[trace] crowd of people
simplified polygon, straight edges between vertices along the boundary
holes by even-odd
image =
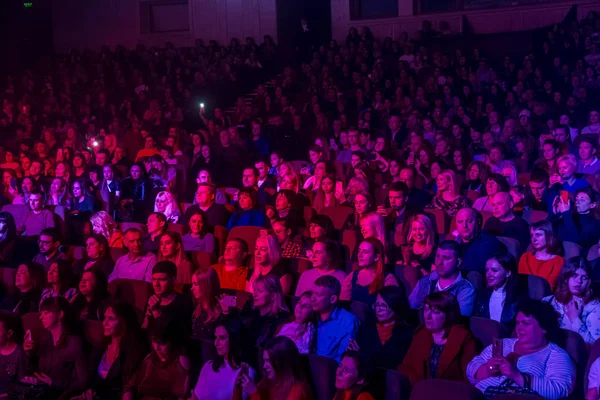
[[[231,114],[205,103],[219,83],[248,79],[275,64],[278,48],[269,36],[259,47],[251,38],[224,47],[213,41],[190,49],[164,48],[72,53],[5,79],[0,94],[0,166],[3,172],[0,220],[0,261],[5,272],[0,304],[0,393],[10,398],[115,399],[199,399],[306,400],[319,397],[306,360],[313,355],[336,362],[334,400],[383,398],[373,371],[396,370],[413,386],[424,380],[452,380],[476,387],[488,398],[507,393],[528,393],[555,400],[571,395],[592,400],[600,399],[600,358],[586,368],[567,351],[566,340],[579,340],[588,355],[600,335],[600,295],[594,286],[600,279],[600,159],[600,18],[591,12],[583,21],[554,25],[531,55],[488,60],[483,49],[452,49],[438,53],[402,34],[398,40],[373,37],[368,28],[351,29],[345,43],[331,41],[313,49],[312,61],[286,68],[268,84],[259,85],[251,102],[239,97]],[[474,319],[507,333],[489,344],[470,327]],[[103,345],[90,345],[81,328],[87,321],[102,323]],[[128,282],[148,290],[127,300],[114,289]],[[31,313],[39,313],[40,332],[23,328]]]

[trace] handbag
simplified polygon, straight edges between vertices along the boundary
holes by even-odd
[[[9,398],[13,399],[24,400],[42,399],[46,393],[49,385],[41,384],[30,384],[22,382],[17,382],[13,388],[12,392]]]
[[[523,394],[530,395],[539,396],[536,392],[531,389],[531,376],[528,374],[523,374],[524,380],[524,386],[515,386],[514,384],[515,382],[511,379],[506,379],[498,386],[491,386],[487,387],[484,393],[486,400],[490,400],[497,396],[501,395],[512,394]]]

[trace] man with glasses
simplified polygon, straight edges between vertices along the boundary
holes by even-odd
[[[43,266],[47,272],[51,264],[59,260],[68,260],[67,256],[59,250],[61,243],[60,234],[56,228],[45,228],[40,234],[38,242],[40,253],[33,258],[33,261]]]

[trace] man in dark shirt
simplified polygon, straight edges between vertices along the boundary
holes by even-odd
[[[493,235],[511,238],[519,241],[521,253],[526,250],[530,242],[529,224],[520,217],[515,215],[513,211],[514,204],[511,194],[504,192],[497,192],[492,199],[492,210],[493,216],[487,220],[484,227],[483,231]]]
[[[171,323],[175,323],[187,332],[191,331],[191,305],[184,297],[175,291],[175,283],[177,276],[177,267],[173,262],[167,261],[160,261],[153,266],[152,273],[152,284],[154,293],[148,301],[145,318],[143,324],[144,328],[152,327],[153,324],[160,323],[163,327]]]
[[[417,209],[422,209],[431,202],[432,198],[430,194],[423,190],[419,189],[415,187],[417,175],[417,172],[414,167],[404,167],[400,172],[399,178],[401,182],[405,183],[409,190],[407,205]]]
[[[195,197],[196,204],[188,208],[184,216],[183,223],[187,224],[192,214],[199,209],[203,210],[205,213],[208,220],[203,222],[211,228],[218,225],[221,226],[226,226],[231,214],[223,205],[215,203],[216,186],[211,183],[201,183],[198,187]]]
[[[485,265],[488,259],[492,257],[504,248],[497,238],[485,232],[481,232],[482,224],[482,217],[477,211],[471,208],[462,208],[456,215],[457,235],[455,240],[461,245],[463,257],[462,268],[467,271],[476,271],[484,276],[485,272]]]
[[[60,232],[55,228],[47,228],[42,230],[39,237],[38,242],[40,253],[33,258],[33,261],[42,265],[47,272],[52,263],[59,260],[68,260],[67,256],[59,250],[61,243]]]
[[[164,214],[158,212],[154,212],[148,217],[147,222],[147,227],[148,235],[144,238],[143,243],[143,248],[147,251],[151,251],[156,253],[160,247],[160,239],[163,234],[167,231],[168,225],[166,218]]]

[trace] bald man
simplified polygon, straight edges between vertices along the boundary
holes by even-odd
[[[461,245],[463,257],[462,269],[468,271],[476,271],[485,276],[485,265],[488,259],[492,257],[504,248],[497,238],[487,233],[483,232],[481,224],[482,218],[478,211],[471,208],[462,208],[456,215],[456,220],[457,230],[455,233],[456,241]]]
[[[520,253],[525,252],[530,243],[530,239],[529,224],[520,217],[515,215],[513,208],[514,202],[511,195],[505,192],[497,192],[492,199],[492,209],[493,217],[489,218],[486,222],[483,229],[484,231],[493,235],[511,238],[517,240],[520,245]]]

